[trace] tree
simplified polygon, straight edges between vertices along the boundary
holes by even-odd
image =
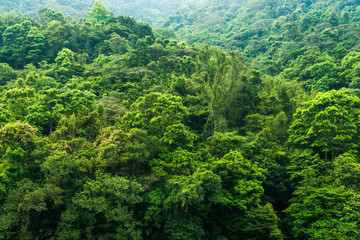
[[[6,63],[0,63],[0,73],[1,71],[0,80],[0,84],[1,86],[5,85],[11,80],[17,79],[16,78],[16,73],[13,68],[12,68]]]
[[[112,12],[108,11],[104,4],[99,0],[97,0],[93,5],[91,11],[87,13],[91,20],[95,22],[96,23],[100,23],[104,25],[107,24],[112,16]]]
[[[4,147],[10,147],[14,149],[18,148],[22,148],[24,150],[28,152],[34,150],[35,146],[35,139],[37,138],[36,133],[37,129],[33,127],[27,123],[22,123],[18,122],[16,123],[9,123],[4,126],[0,129],[0,145]]]
[[[43,23],[48,23],[52,21],[57,21],[63,24],[66,23],[66,20],[62,12],[55,12],[55,10],[53,9],[48,8],[44,8],[39,11],[40,18],[40,22]]]
[[[10,26],[4,31],[2,35],[4,46],[0,51],[8,58],[9,58],[8,62],[12,66],[16,68],[22,68],[26,63],[25,58],[27,54],[26,47],[26,42],[27,36],[32,27],[32,23],[29,21],[25,21],[20,24],[16,24],[12,26]]]
[[[204,237],[205,233],[201,216],[206,214],[207,207],[215,201],[217,192],[220,188],[221,184],[220,178],[210,170],[202,169],[198,169],[190,175],[184,175],[174,176],[167,181],[164,189],[156,189],[149,193],[150,205],[146,213],[146,220],[152,220],[155,224],[164,224],[164,233],[160,233],[154,229],[156,232],[152,235],[161,235],[155,239],[160,239],[165,237],[168,239],[200,239]]]
[[[147,130],[149,134],[154,135],[161,137],[165,132],[167,128],[172,125],[182,123],[187,113],[187,108],[183,106],[181,98],[179,97],[168,94],[152,93],[140,98],[133,103],[131,107],[132,111],[125,114],[123,118],[124,123],[130,127],[143,128]]]
[[[59,21],[53,20],[46,25],[46,28],[42,32],[43,35],[46,36],[46,47],[45,54],[42,60],[45,60],[49,62],[53,62],[59,52],[66,48],[73,49],[75,50],[79,44],[80,40],[78,40],[78,33],[82,33],[76,30],[76,26],[70,23],[66,24],[63,24]]]
[[[183,56],[183,57],[180,62],[180,68],[179,72],[184,74],[188,77],[192,76],[191,75],[195,70],[197,66],[196,62],[194,60],[191,56]]]
[[[247,211],[246,215],[238,225],[243,224],[242,229],[242,233],[241,235],[243,239],[252,239],[281,240],[283,239],[283,235],[279,227],[280,220],[270,203],[265,204],[267,205],[261,206],[261,205],[255,208],[252,208]]]
[[[41,59],[44,52],[45,46],[45,38],[41,33],[36,27],[32,27],[28,33],[26,37],[25,43],[25,47],[27,54],[25,58],[27,63],[37,64]]]
[[[133,128],[128,132],[125,132],[121,129],[115,129],[109,128],[104,130],[103,135],[99,138],[98,155],[99,166],[109,172],[120,174],[123,176],[127,176],[131,178],[149,174],[149,162],[156,152],[158,143],[156,138],[148,135],[145,130]]]
[[[247,69],[244,60],[238,52],[230,52],[228,56],[221,52],[217,49],[207,46],[200,52],[199,59],[201,66],[199,74],[203,80],[204,88],[208,97],[209,107],[209,114],[208,123],[212,132],[220,131],[222,125],[224,125],[225,111],[225,107],[231,99],[235,89],[237,89],[241,77],[246,73]]]
[[[75,56],[74,52],[69,49],[65,48],[60,52],[59,52],[56,59],[55,60],[56,66],[55,64],[54,74],[57,79],[59,79],[60,82],[64,83],[69,79],[74,76],[79,75],[81,75],[84,70],[84,67],[80,64],[75,61]]]
[[[339,156],[335,159],[335,160],[333,165],[334,171],[335,182],[337,185],[344,186],[349,189],[359,192],[360,188],[360,180],[359,182],[360,174],[360,165],[355,157],[349,154],[344,154]]]
[[[359,206],[359,195],[355,192],[346,190],[345,188],[341,187],[327,186],[329,187],[317,188],[300,189],[294,193],[296,197],[285,211],[289,218],[289,222],[294,239],[347,239],[357,239],[360,230],[358,226],[360,210]]]
[[[115,33],[114,33],[110,35],[112,37],[108,40],[109,46],[111,50],[114,54],[125,54],[128,50],[129,48],[128,41],[124,38]]]
[[[131,67],[142,66],[146,66],[149,62],[150,64],[151,59],[149,47],[144,39],[138,39],[136,43],[136,46],[134,50],[131,54],[130,56],[129,63]]]
[[[51,88],[44,91],[44,95],[39,95],[39,103],[28,108],[30,113],[25,118],[31,123],[33,123],[40,128],[46,133],[52,134],[57,123],[61,117],[61,113],[65,112],[64,106],[61,102],[60,94],[61,95],[59,90],[55,88]]]
[[[289,132],[290,133],[289,142],[301,148],[310,148],[326,159],[328,158],[333,159],[340,154],[346,152],[357,151],[359,141],[358,136],[359,127],[360,101],[358,97],[354,96],[346,89],[342,89],[338,91],[334,90],[325,93],[319,94],[316,98],[305,103],[303,107],[298,109],[294,116],[294,121],[290,127]]]
[[[245,159],[242,154],[236,151],[231,151],[219,160],[215,160],[211,165],[212,170],[220,176],[222,180],[222,190],[218,199],[219,204],[230,207],[235,207],[240,210],[246,210],[250,206],[255,206],[260,202],[261,196],[263,193],[262,182],[265,178],[264,174],[265,170],[260,168],[256,165]]]
[[[56,227],[56,218],[58,217],[56,213],[48,211],[48,206],[56,204],[54,201],[60,193],[60,189],[50,186],[42,187],[33,182],[29,179],[24,179],[18,182],[17,188],[12,190],[8,195],[4,204],[2,204],[0,211],[0,239],[33,239],[34,237],[47,238],[54,235],[54,221]]]
[[[12,112],[13,117],[14,117],[19,120],[24,120],[28,113],[28,107],[34,104],[35,98],[35,89],[27,87],[22,87],[23,82],[22,78],[16,82],[20,85],[19,87],[15,87],[6,91],[5,94],[5,98],[8,109]]]
[[[96,179],[87,181],[83,186],[83,190],[76,194],[72,199],[72,203],[61,216],[57,233],[58,239],[84,239],[133,239],[131,240],[141,239],[139,227],[134,215],[134,211],[133,207],[137,204],[142,202],[142,198],[139,195],[143,190],[140,184],[135,181],[131,181],[121,177],[98,173]]]

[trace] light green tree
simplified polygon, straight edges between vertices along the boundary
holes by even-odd
[[[321,93],[314,99],[304,104],[304,106],[298,109],[294,116],[294,121],[289,130],[290,135],[289,142],[301,148],[310,148],[321,155],[326,159],[333,159],[340,154],[351,151],[356,152],[359,143],[358,134],[359,129],[360,101],[358,97],[354,96],[346,89],[342,89],[338,91],[334,90],[325,93]]]

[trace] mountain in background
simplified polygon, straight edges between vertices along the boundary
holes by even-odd
[[[204,0],[197,1],[193,0],[186,0],[182,1],[174,0],[135,0],[131,1],[127,0],[103,0],[104,5],[116,15],[123,15],[130,16],[147,23],[152,24],[174,13],[179,10],[186,11],[194,10],[199,6],[201,6],[210,1]],[[94,4],[95,0],[78,0],[74,1],[68,0],[1,0],[0,7],[3,7],[5,11],[14,11],[17,13],[36,18],[38,17],[38,11],[43,8],[51,8],[58,11],[62,11],[65,15],[74,19],[82,18],[87,16],[86,12],[91,10],[91,6]]]
[[[103,0],[103,2],[115,15],[120,14],[130,16],[142,21],[153,24],[174,13],[179,10],[184,11],[191,11],[196,9],[201,6],[204,6],[212,0],[198,0],[200,1],[192,0],[185,0],[181,1],[177,0]]]
[[[301,31],[307,30],[311,25],[315,27],[319,24],[326,23],[333,25],[338,25],[342,23],[359,22],[359,6],[360,1],[356,0],[335,1],[333,0],[297,0],[292,1],[280,0],[226,0],[224,1],[209,1],[208,4],[192,10],[187,9],[181,10],[158,23],[158,27],[169,27],[175,30],[182,38],[190,43],[203,42],[207,42],[229,48],[240,47],[236,40],[246,40],[244,35],[248,35],[260,37],[274,33],[274,31],[286,23],[292,22],[301,25]],[[346,14],[344,21],[340,23],[338,18],[341,18],[344,13]],[[244,34],[247,30],[249,33]]]
[[[302,56],[311,52],[316,55],[325,54],[335,58],[332,62],[337,65],[347,51],[356,51],[360,49],[359,9],[360,0],[346,0],[342,1],[328,0],[228,0],[204,0],[200,1],[188,0],[181,1],[173,0],[136,0],[132,1],[122,0],[103,0],[104,5],[116,15],[120,14],[130,16],[159,28],[172,29],[176,34],[176,38],[189,44],[198,43],[205,43],[218,46],[223,49],[240,51],[246,60],[263,73],[275,76],[281,74],[290,80],[295,79],[307,82],[312,76],[304,72],[304,77],[300,76],[305,67],[304,63],[302,69],[297,69]],[[62,0],[33,0],[16,1],[2,0],[5,11],[13,11],[37,18],[39,9],[47,7],[62,11],[65,15],[74,19],[85,17],[95,0],[80,0],[76,1]],[[161,31],[166,38],[173,36],[170,31]],[[316,62],[306,62],[310,66]],[[337,88],[344,85],[339,83]],[[332,80],[335,75],[330,77]]]
[[[333,50],[341,43],[340,48],[344,48],[348,51],[358,51],[360,47],[359,17],[360,13],[359,0],[353,0],[338,1],[332,0],[296,0],[292,1],[280,0],[246,0],[240,1],[228,0],[226,1],[214,1],[210,4],[197,9],[180,11],[161,21],[157,26],[174,30],[179,40],[185,41],[189,44],[198,43],[205,43],[218,46],[224,49],[241,51],[245,58],[256,65],[262,72],[273,75],[277,75],[292,64],[300,55],[304,55],[307,51],[317,49],[321,53],[332,55],[336,54]]]
[[[58,11],[62,11],[66,16],[70,16],[73,18],[80,18],[86,16],[86,11],[91,10],[91,6],[96,1],[92,0],[79,0],[75,1],[65,0],[1,0],[0,6],[7,12],[13,11],[18,14],[22,14],[29,17],[38,18],[38,10],[45,8],[50,8],[54,9]]]

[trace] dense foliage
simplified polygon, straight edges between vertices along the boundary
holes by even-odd
[[[120,14],[130,16],[147,23],[155,23],[160,20],[181,9],[195,9],[200,6],[202,6],[206,3],[213,1],[211,0],[185,0],[181,1],[175,0],[134,0],[130,1],[126,0],[102,0],[105,6],[106,6],[113,11],[115,15]],[[1,0],[0,5],[6,11],[14,11],[19,14],[22,14],[36,18],[38,17],[38,10],[45,8],[51,8],[64,13],[68,17],[75,19],[87,17],[86,12],[91,10],[92,5],[97,1],[93,0],[78,0],[74,1],[66,0]]]
[[[360,47],[359,10],[358,1],[354,0],[337,1],[333,0],[294,0],[290,1],[274,0],[258,0],[236,1],[229,0],[227,1],[218,1],[190,11],[185,10],[171,16],[162,22],[161,26],[173,28],[180,39],[185,41],[189,44],[203,42],[219,46],[226,49],[235,49],[241,51],[245,58],[252,62],[254,66],[262,72],[273,76],[281,73],[283,78],[290,80],[297,80],[305,83],[308,88],[320,91],[327,91],[334,88],[349,87],[356,85],[356,75],[349,64],[353,63],[350,59],[357,54],[344,58],[350,51],[358,51]]]
[[[0,239],[170,239],[247,239],[265,240],[284,239],[359,239],[360,229],[360,160],[358,154],[360,147],[360,101],[358,97],[357,74],[360,58],[352,39],[344,33],[334,44],[334,53],[329,51],[330,47],[315,46],[299,53],[283,66],[271,76],[254,69],[238,51],[224,52],[215,47],[190,45],[165,38],[159,33],[154,33],[150,26],[125,16],[116,16],[97,0],[88,13],[88,18],[76,22],[69,20],[60,12],[47,8],[40,11],[39,21],[13,14],[0,12]],[[357,25],[348,24],[352,34],[357,31]],[[310,10],[311,0],[300,6]],[[262,59],[267,57],[266,51],[259,55]]]

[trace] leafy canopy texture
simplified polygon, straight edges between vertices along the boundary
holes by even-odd
[[[314,99],[304,104],[302,108],[298,109],[294,116],[294,121],[289,130],[290,135],[289,142],[294,144],[300,147],[313,149],[316,153],[324,154],[325,158],[329,158],[333,159],[341,153],[350,152],[356,152],[357,144],[359,140],[358,137],[359,126],[360,102],[358,97],[352,96],[349,90],[343,89],[338,91],[333,90],[326,93],[320,94]]]
[[[13,6],[35,17],[35,5],[51,6],[64,12],[47,8],[40,11],[37,20],[13,13],[0,12],[0,240],[52,239],[188,240],[257,240],[360,239],[360,156],[359,128],[360,114],[360,44],[359,11],[354,0],[298,0],[190,1],[161,0],[155,2],[139,0],[118,2],[117,9],[137,4],[136,14],[147,20],[164,14],[145,9],[164,9],[169,12],[187,3],[194,3],[160,24],[175,29],[155,29],[130,17],[113,14],[106,6],[116,7],[110,0],[88,2],[63,0],[4,1],[6,10]],[[75,19],[80,10],[88,12],[87,18]],[[192,44],[196,42],[208,42],[222,47]],[[185,39],[189,43],[179,42],[174,38]]]

